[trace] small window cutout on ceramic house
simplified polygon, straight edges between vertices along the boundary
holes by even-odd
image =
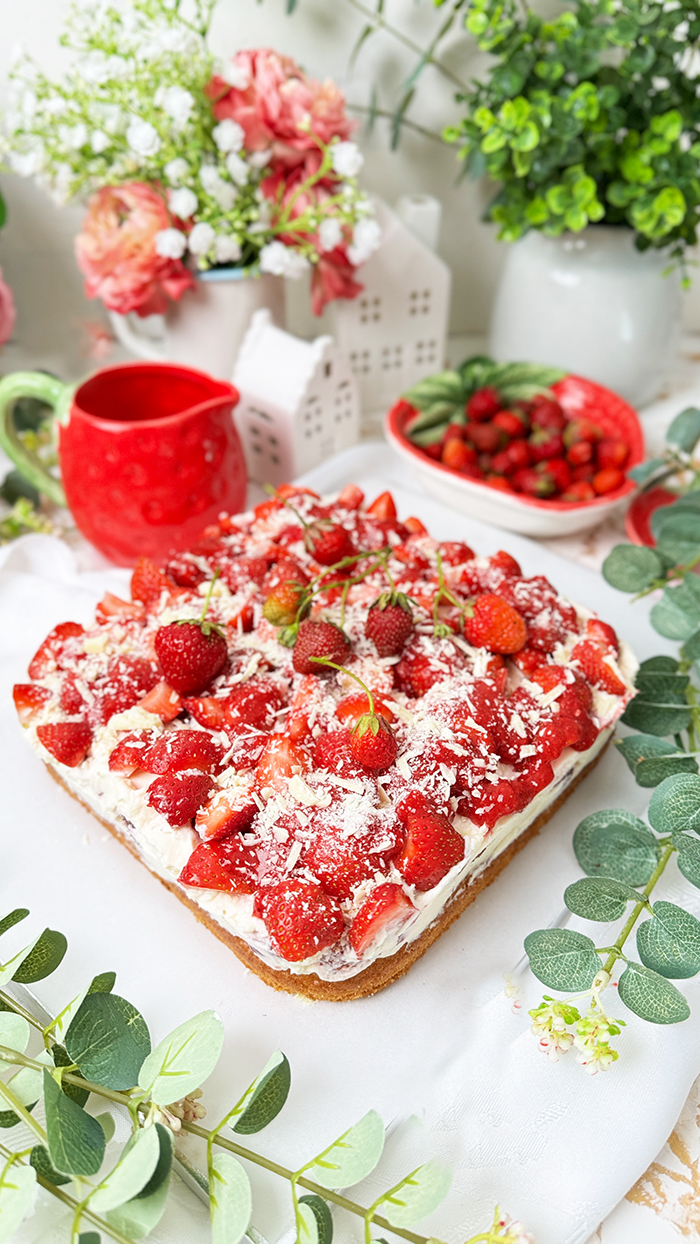
[[[348,359],[359,388],[363,411],[370,413],[384,412],[409,388],[431,372],[441,370],[445,364],[451,274],[446,264],[383,203],[375,202],[376,213],[382,232],[382,242],[378,250],[358,270],[357,279],[365,287],[355,300],[338,299],[330,305],[324,319],[338,346]]]
[[[233,381],[241,396],[234,417],[242,441],[250,479],[276,486],[318,465],[327,458],[355,443],[359,434],[359,395],[350,362],[341,355],[332,339],[327,335],[309,343],[275,327],[268,311],[263,309],[254,314],[236,363]]]

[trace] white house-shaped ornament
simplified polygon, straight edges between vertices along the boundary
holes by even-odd
[[[237,359],[232,380],[241,395],[235,414],[235,421],[243,446],[250,479],[275,486],[313,468],[328,458],[355,443],[359,435],[359,400],[358,389],[348,361],[343,357],[330,336],[321,336],[312,341],[305,341],[276,327],[267,308],[254,312]]]
[[[445,363],[451,281],[450,270],[441,258],[381,201],[375,201],[376,215],[382,230],[381,246],[358,270],[358,280],[365,288],[354,300],[336,300],[328,309],[324,319],[340,350],[348,359],[359,388],[363,413],[386,412],[401,394],[426,376],[443,368]]]

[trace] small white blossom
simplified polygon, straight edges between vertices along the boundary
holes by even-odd
[[[131,150],[137,155],[145,157],[155,156],[160,149],[161,143],[157,130],[148,121],[138,118],[131,122],[126,131],[126,141]]]
[[[348,257],[353,265],[357,266],[365,262],[381,243],[381,230],[377,221],[371,218],[366,218],[358,221],[354,227],[353,234],[353,243],[348,249]]]
[[[262,169],[269,163],[272,158],[273,152],[271,147],[265,150],[252,152],[248,157],[250,164],[257,169]]]
[[[186,235],[181,231],[175,228],[168,228],[158,232],[155,237],[155,247],[156,253],[165,258],[178,259],[183,255],[187,247],[188,241]]]
[[[282,242],[276,240],[264,245],[260,252],[260,265],[261,271],[293,279],[298,279],[306,273],[309,267],[307,259],[289,247],[285,246]]]
[[[96,130],[91,134],[90,142],[93,152],[100,154],[106,150],[110,145],[111,140],[107,134],[101,130]]]
[[[237,186],[242,187],[246,185],[248,181],[250,172],[250,167],[242,157],[235,152],[230,152],[225,161],[227,170],[232,180]]]
[[[71,150],[78,150],[87,143],[88,134],[87,127],[82,121],[73,126],[59,126],[59,136],[64,144]]]
[[[233,234],[218,234],[215,239],[214,244],[214,253],[217,263],[225,264],[228,263],[234,263],[241,257],[241,246],[239,241]]]
[[[364,158],[357,145],[350,141],[341,141],[333,146],[331,153],[333,170],[341,177],[355,177],[363,166]]]
[[[214,199],[223,211],[227,211],[232,208],[237,193],[235,187],[221,178],[216,168],[211,165],[203,164],[199,171],[199,179],[206,192]]]
[[[175,186],[179,185],[189,172],[189,166],[186,160],[181,157],[177,157],[166,164],[164,168],[165,175],[170,184]]]
[[[159,105],[173,121],[178,129],[183,127],[187,122],[194,107],[194,98],[190,91],[178,85],[172,85],[163,92]]]
[[[218,149],[223,152],[238,152],[244,144],[245,134],[243,128],[236,122],[230,118],[226,118],[213,128],[212,135]]]
[[[494,1226],[498,1233],[498,1239],[503,1241],[503,1244],[535,1244],[535,1239],[525,1228],[521,1221],[512,1219],[509,1214],[499,1214]]]
[[[215,237],[215,232],[212,226],[204,222],[200,222],[194,226],[188,237],[188,244],[190,252],[195,255],[201,256],[206,255],[213,245]]]
[[[42,167],[44,154],[43,145],[38,144],[26,152],[10,151],[7,157],[8,163],[13,171],[21,177],[32,177],[39,173]]]
[[[63,114],[67,109],[67,102],[62,96],[56,95],[42,101],[42,108],[44,113],[50,116],[58,116]]]
[[[169,204],[171,212],[182,220],[186,220],[194,214],[197,209],[198,203],[197,197],[191,189],[184,187],[169,192]]]
[[[227,83],[236,90],[245,91],[250,84],[251,79],[247,67],[230,61],[224,69],[222,76]]]
[[[337,218],[331,217],[323,220],[318,231],[320,249],[325,252],[331,251],[341,243],[343,235],[341,222]]]

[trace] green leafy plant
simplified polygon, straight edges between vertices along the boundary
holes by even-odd
[[[171,1170],[180,1161],[208,1193],[213,1244],[267,1244],[251,1222],[253,1211],[251,1187],[243,1162],[262,1168],[289,1183],[298,1244],[332,1244],[334,1207],[362,1220],[364,1244],[371,1244],[374,1226],[415,1244],[441,1244],[409,1229],[436,1209],[449,1191],[451,1174],[432,1160],[417,1168],[365,1206],[339,1192],[362,1181],[380,1164],[386,1131],[374,1109],[294,1171],[232,1139],[261,1132],[284,1108],[292,1084],[290,1066],[284,1054],[276,1050],[256,1078],[210,1130],[195,1121],[206,1113],[197,1098],[222,1055],[224,1028],[214,1011],[205,1011],[179,1025],[153,1048],[147,1022],[127,1000],[113,993],[115,973],[101,973],[54,1018],[45,1023],[13,993],[12,983],[35,983],[58,969],[68,947],[62,934],[48,929],[0,966],[0,1073],[13,1073],[0,1081],[0,1127],[8,1132],[0,1147],[0,1244],[10,1241],[24,1219],[32,1214],[38,1185],[72,1211],[71,1244],[98,1244],[102,1236],[124,1244],[143,1239],[157,1226],[166,1208]],[[106,1147],[115,1129],[112,1113],[93,1114],[85,1110],[91,1096],[122,1112],[131,1124],[131,1135],[111,1169],[104,1171]],[[466,1244],[524,1244],[531,1237],[496,1209],[491,1227]],[[206,1177],[177,1150],[175,1139],[182,1132],[199,1137],[206,1145]],[[15,909],[0,921],[0,936],[28,917],[28,909]],[[39,1122],[38,1104],[43,1103],[45,1122]],[[15,1145],[12,1132],[25,1124]],[[22,1143],[27,1128],[34,1143]]]
[[[467,425],[466,404],[473,393],[486,386],[494,386],[505,403],[530,400],[537,394],[547,392],[552,385],[563,378],[566,373],[558,369],[530,363],[497,363],[485,356],[474,356],[464,361],[456,370],[447,370],[428,377],[406,392],[402,397],[419,412],[406,426],[406,435],[416,444],[424,448],[441,440],[449,424]]]
[[[698,176],[700,106],[690,64],[700,32],[700,18],[691,3],[641,5],[632,0],[614,6],[609,0],[580,0],[553,17],[543,17],[517,0],[473,0],[464,21],[482,51],[494,58],[487,81],[477,82],[459,97],[466,111],[462,122],[447,132],[473,176],[487,175],[501,186],[486,214],[499,225],[499,237],[512,242],[533,228],[555,237],[565,230],[578,232],[591,222],[629,225],[635,231],[637,248],[666,247],[681,261],[688,246],[695,244],[700,213],[700,180]]]

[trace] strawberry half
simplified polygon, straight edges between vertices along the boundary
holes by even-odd
[[[272,735],[269,740],[256,766],[256,779],[260,788],[270,788],[284,793],[288,788],[289,780],[297,773],[304,773],[308,768],[308,761],[304,753],[292,744],[290,740],[283,735]]]
[[[344,920],[339,904],[316,883],[300,879],[290,879],[270,887],[259,894],[263,920],[273,946],[284,959],[291,962],[303,961],[336,942],[343,932]]]
[[[420,814],[408,814],[406,825],[407,836],[404,850],[395,863],[406,881],[420,891],[426,891],[435,887],[464,856],[465,840],[452,826],[447,817],[437,813]]]
[[[178,694],[171,685],[164,681],[160,681],[138,702],[138,706],[144,710],[160,717],[163,722],[167,723],[175,719],[182,710],[183,702]]]
[[[354,547],[349,533],[344,527],[322,519],[306,528],[304,535],[304,543],[307,550],[310,554],[320,565],[329,566],[333,565],[354,553]]]
[[[255,888],[255,882],[258,866],[258,858],[254,848],[247,845],[236,835],[225,842],[203,842],[197,846],[182,870],[178,879],[180,883],[189,887],[219,890],[235,893],[252,893]]]
[[[149,557],[140,557],[136,564],[131,579],[131,595],[133,600],[142,602],[147,608],[153,608],[158,602],[162,593],[166,591],[170,592],[176,585],[173,580],[163,573]]]
[[[138,731],[125,735],[110,754],[108,765],[110,771],[116,772],[124,776],[130,776],[139,769],[146,770],[146,758],[156,739],[155,731]]]
[[[209,776],[199,771],[179,771],[158,776],[147,789],[146,800],[150,807],[162,815],[174,829],[189,823],[198,810],[210,797],[214,789],[214,784]]]
[[[78,649],[76,645],[71,645],[69,641],[85,635],[84,628],[79,624],[72,622],[65,622],[55,626],[39,647],[29,664],[28,671],[30,679],[38,679],[42,677],[48,672],[56,668],[63,668],[62,660],[65,647]]]
[[[68,767],[77,767],[87,755],[92,741],[92,731],[86,722],[63,722],[37,726],[37,737],[49,753],[58,761]]]
[[[350,944],[358,955],[362,955],[375,940],[389,927],[397,927],[405,922],[416,909],[400,886],[392,883],[378,885],[357,912],[349,931]]]
[[[218,772],[224,752],[223,748],[213,740],[210,734],[203,730],[185,730],[172,731],[159,737],[144,756],[142,767],[151,773],[159,775],[189,769],[195,769],[211,774]]]
[[[209,802],[197,811],[195,821],[195,829],[203,840],[208,841],[222,838],[245,831],[249,828],[258,808],[251,795],[251,787],[237,786],[217,792]]]
[[[15,684],[13,688],[13,699],[20,722],[23,726],[29,724],[42,708],[52,697],[51,691],[44,687],[30,683],[28,684]]]
[[[598,644],[590,640],[582,640],[574,648],[571,655],[572,661],[577,661],[588,682],[615,696],[624,696],[627,692],[627,688],[606,659],[606,653]]]
[[[403,836],[397,824],[397,832],[384,833],[378,828],[373,833],[373,827],[369,826],[369,832],[356,836],[344,837],[341,830],[334,827],[319,828],[305,853],[304,862],[312,871],[326,892],[337,899],[351,899],[357,885],[371,879],[377,871],[385,871],[388,859],[395,855],[403,840]]]

